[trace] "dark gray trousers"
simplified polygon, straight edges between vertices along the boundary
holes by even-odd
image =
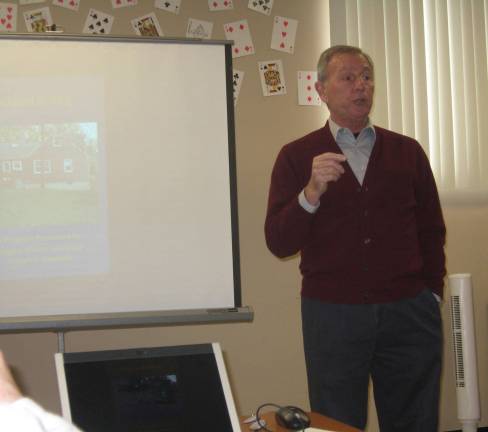
[[[392,303],[365,305],[330,304],[302,297],[302,318],[304,345],[311,409],[361,429],[366,428],[369,378],[371,376],[380,428],[381,432],[436,432],[438,427],[439,394],[443,338],[439,305],[430,290],[425,290],[416,297]]]

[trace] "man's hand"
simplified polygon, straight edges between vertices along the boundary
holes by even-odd
[[[13,378],[9,368],[6,362],[2,351],[0,351],[0,403],[10,403],[16,400],[21,398],[22,396]]]
[[[340,153],[331,153],[329,152],[318,155],[313,159],[310,179],[304,191],[307,201],[312,205],[317,205],[322,195],[327,189],[328,183],[332,181],[337,181],[344,172],[344,169],[342,163],[346,161],[346,157]]]

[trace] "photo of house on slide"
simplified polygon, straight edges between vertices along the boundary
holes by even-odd
[[[0,227],[36,226],[86,224],[95,223],[99,220],[99,153],[96,123],[63,123],[20,126],[0,126],[0,200],[4,203],[0,211]]]

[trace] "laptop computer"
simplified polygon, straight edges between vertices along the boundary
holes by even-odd
[[[203,431],[222,432],[241,432],[239,421],[231,391],[221,349],[219,343],[85,352],[55,353],[55,362],[63,416],[86,432],[157,432],[199,432]]]

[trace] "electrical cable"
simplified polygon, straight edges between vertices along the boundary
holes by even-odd
[[[264,420],[261,419],[259,413],[260,415],[260,412],[263,408],[271,406],[276,408],[279,409],[282,407],[278,405],[273,403],[264,403],[258,407],[255,414],[257,423],[260,427],[261,428],[257,430],[263,430],[267,432],[274,432],[266,427],[265,424]]]

